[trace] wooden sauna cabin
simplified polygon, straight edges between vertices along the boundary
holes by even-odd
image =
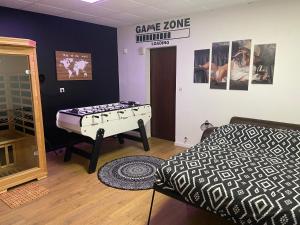
[[[47,176],[46,159],[45,152],[43,126],[37,63],[36,54],[36,43],[30,40],[2,37],[0,37],[0,192],[4,192],[9,188],[28,181],[36,179],[41,179]]]

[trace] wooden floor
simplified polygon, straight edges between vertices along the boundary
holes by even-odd
[[[88,161],[75,155],[69,163],[63,163],[63,150],[56,155],[53,151],[47,154],[47,158],[49,174],[48,178],[37,182],[48,188],[50,193],[46,196],[29,204],[20,207],[16,209],[11,209],[0,201],[0,225],[39,225],[61,225],[72,224],[85,225],[89,224],[102,225],[146,225],[153,190],[133,191],[120,190],[108,187],[101,183],[97,177],[97,173],[89,174],[86,171]],[[201,210],[188,207],[184,204],[161,194],[157,193],[155,198],[152,216],[151,225],[221,225],[232,224],[218,217]],[[150,143],[151,151],[145,152],[142,148],[141,144],[136,142],[126,141],[124,145],[118,144],[116,140],[111,139],[107,139],[103,145],[103,150],[100,154],[100,159],[98,163],[98,168],[107,162],[120,157],[132,155],[151,155],[165,159],[184,150],[183,148],[174,146],[172,142],[151,138]]]

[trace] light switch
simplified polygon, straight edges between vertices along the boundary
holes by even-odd
[[[138,49],[139,55],[145,55],[146,51],[146,48],[142,47],[141,47]]]

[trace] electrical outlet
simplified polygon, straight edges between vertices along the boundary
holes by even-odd
[[[187,143],[188,139],[187,137],[184,137],[184,143]]]
[[[64,88],[60,88],[60,93],[64,93],[65,91],[65,89]]]

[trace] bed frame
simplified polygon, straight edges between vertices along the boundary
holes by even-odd
[[[230,121],[230,124],[248,124],[261,126],[271,128],[288,129],[300,131],[300,125],[298,124],[294,124],[278,122],[265,120],[254,119],[250,118],[238,117],[232,117]],[[154,183],[153,190],[152,198],[150,207],[148,219],[148,223],[146,224],[150,225],[151,216],[153,205],[155,194],[155,192],[159,192],[163,194],[188,204],[189,205],[196,207],[198,207],[188,202],[180,195],[177,192],[169,190],[165,190],[161,188]],[[201,140],[202,141],[212,133],[217,127],[212,127],[205,130],[202,135]]]

